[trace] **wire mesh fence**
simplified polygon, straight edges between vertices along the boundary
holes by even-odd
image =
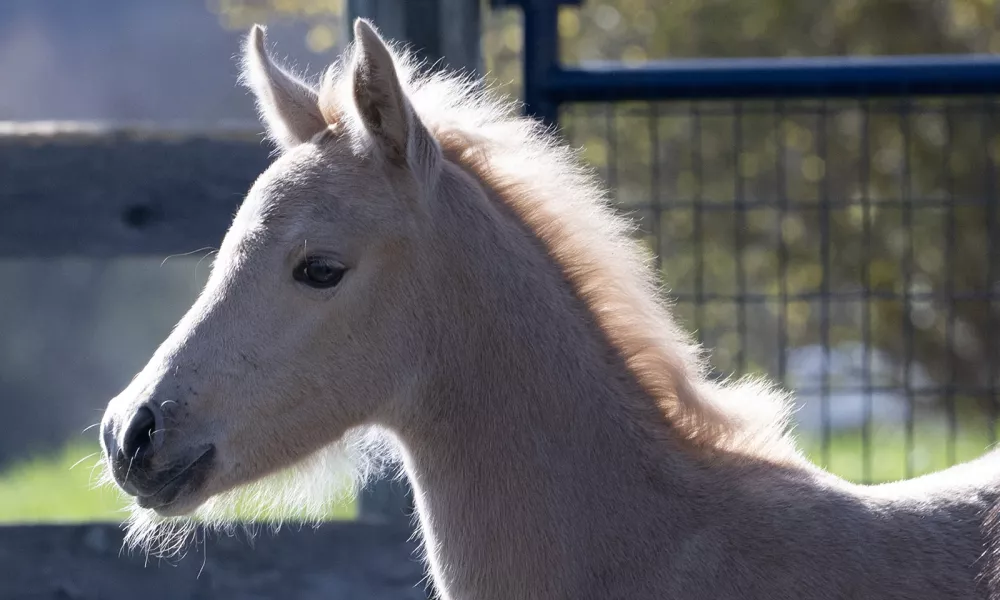
[[[916,475],[976,456],[997,439],[1000,350],[1000,258],[996,191],[1000,137],[997,99],[981,97],[953,99],[907,97],[889,100],[857,99],[580,104],[563,105],[559,120],[564,135],[605,178],[619,207],[633,216],[653,252],[681,320],[711,352],[718,374],[767,374],[796,392],[798,437],[817,462],[853,479],[869,482]]]

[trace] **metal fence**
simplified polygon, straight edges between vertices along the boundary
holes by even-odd
[[[702,60],[651,62],[637,68],[615,65],[565,67],[559,64],[557,6],[581,2],[497,0],[494,5],[520,5],[524,14],[524,98],[527,111],[554,125],[602,172],[621,208],[635,217],[654,252],[682,320],[712,352],[719,374],[765,373],[797,392],[800,440],[819,462],[854,480],[875,481],[914,475],[974,457],[996,441],[1000,358],[1000,263],[996,191],[1000,141],[996,93],[1000,92],[1000,59],[990,56]]]

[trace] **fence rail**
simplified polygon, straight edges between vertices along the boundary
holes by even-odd
[[[269,150],[253,129],[192,132],[175,128],[94,126],[83,129],[73,124],[38,125],[29,123],[0,126],[0,252],[0,256],[43,257],[68,256],[111,257],[128,255],[180,253],[218,245],[249,186],[269,164]]]
[[[186,557],[163,561],[137,553],[122,552],[122,530],[113,524],[9,526],[0,528],[0,598],[15,600],[123,600],[140,597],[146,600],[189,600],[267,598],[282,599],[313,598],[383,600],[426,600],[422,565],[415,557],[416,547],[407,528],[391,524],[353,523],[329,523],[317,528],[287,528],[277,536],[263,531],[251,545],[244,536],[229,537],[209,535],[212,544],[195,546]]]
[[[539,82],[536,90],[544,103],[695,100],[891,97],[941,95],[988,95],[1000,92],[1000,57],[989,55],[957,56],[935,56],[697,59],[678,61],[656,61],[633,67],[618,65],[589,65],[585,68],[550,68],[544,81]]]

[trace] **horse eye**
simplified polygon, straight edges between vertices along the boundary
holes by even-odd
[[[293,278],[297,281],[315,288],[330,288],[336,286],[345,274],[346,269],[339,265],[328,260],[317,258],[307,258],[298,265],[293,273]]]

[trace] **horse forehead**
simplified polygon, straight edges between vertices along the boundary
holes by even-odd
[[[306,148],[301,152],[293,151],[277,160],[259,177],[245,203],[244,217],[251,228],[281,229],[298,226],[319,220],[349,221],[358,216],[358,200],[364,196],[366,177],[361,173],[363,169],[353,157],[324,149]]]
[[[259,176],[252,189],[250,200],[254,205],[256,212],[288,211],[302,206],[306,206],[331,188],[338,172],[344,170],[344,166],[329,160],[315,148],[307,147],[301,150],[296,149],[280,157]]]

